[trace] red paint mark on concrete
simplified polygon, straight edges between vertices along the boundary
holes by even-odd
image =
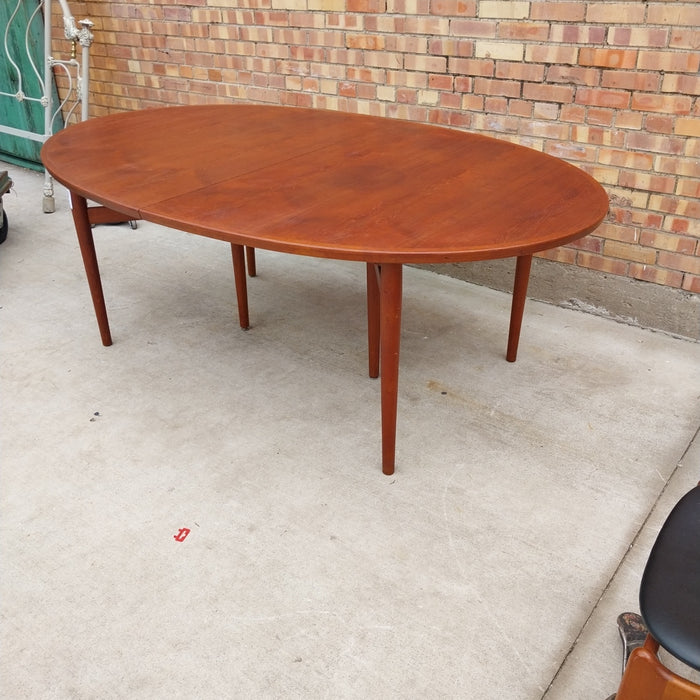
[[[181,528],[178,533],[179,534],[174,535],[174,539],[179,542],[180,542],[184,541],[187,536],[190,532],[190,528]]]

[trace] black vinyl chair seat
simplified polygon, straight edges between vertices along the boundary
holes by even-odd
[[[661,529],[649,557],[640,585],[640,611],[651,635],[671,654],[694,669],[700,670],[700,484],[684,496],[673,509]]]

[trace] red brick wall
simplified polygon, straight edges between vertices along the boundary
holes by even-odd
[[[675,0],[329,0],[74,0],[70,6],[77,20],[88,15],[95,23],[92,56],[92,115],[170,104],[237,101],[263,102],[367,113],[442,124],[505,138],[566,159],[594,175],[606,188],[611,199],[610,217],[592,236],[542,255],[550,259],[700,294],[700,2]]]

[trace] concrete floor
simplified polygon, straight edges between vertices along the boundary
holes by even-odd
[[[101,347],[64,191],[58,194],[56,214],[41,213],[42,175],[4,164],[16,185],[3,199],[10,223],[9,239],[0,247],[2,343],[2,553],[0,697],[9,698],[428,698],[587,700],[608,697],[618,683],[622,656],[614,618],[622,610],[637,610],[637,585],[653,536],[674,502],[700,479],[700,345],[543,303],[528,302],[517,364],[504,362],[509,296],[422,270],[406,269],[396,475],[380,474],[379,383],[367,378],[363,265],[301,258],[259,251],[259,276],[249,283],[252,330],[239,330],[228,245],[143,223],[95,230],[115,345]],[[174,539],[183,527],[191,531],[183,542]]]

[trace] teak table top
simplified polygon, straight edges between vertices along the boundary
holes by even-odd
[[[526,290],[530,255],[577,239],[597,228],[608,210],[608,198],[599,183],[578,168],[543,153],[489,137],[405,121],[327,111],[252,105],[216,105],[165,108],[116,114],[83,122],[51,136],[41,152],[46,169],[72,192],[78,236],[100,321],[101,286],[96,300],[95,274],[99,278],[91,234],[85,229],[85,197],[119,213],[232,243],[235,262],[244,245],[319,257],[368,262],[368,299],[379,317],[374,337],[370,307],[370,351],[381,342],[381,355],[384,472],[392,473],[394,454],[389,400],[384,395],[393,392],[395,434],[395,396],[400,322],[401,264],[466,261],[514,256],[528,265],[522,276]]]

